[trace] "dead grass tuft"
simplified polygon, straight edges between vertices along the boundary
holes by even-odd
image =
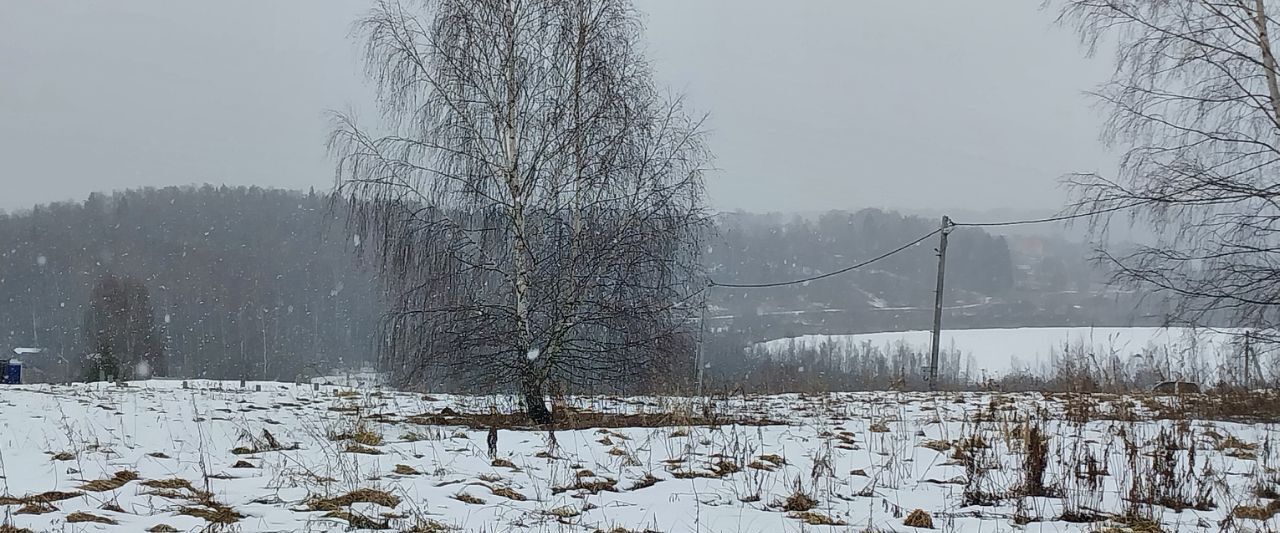
[[[401,502],[400,498],[386,491],[368,488],[361,488],[338,497],[325,499],[315,499],[308,504],[310,509],[314,511],[333,511],[342,509],[356,503],[372,503],[389,508],[396,508]]]
[[[14,503],[24,503],[35,502],[48,503],[66,500],[82,496],[83,492],[46,491],[48,492],[31,495],[23,498]]]
[[[230,467],[232,468],[256,468],[256,466],[249,462],[244,460],[239,460]]]
[[[63,452],[51,453],[51,460],[56,461],[70,461],[75,459],[75,455],[69,452]]]
[[[491,466],[496,467],[501,467],[508,468],[514,470],[519,468],[511,461],[507,459],[501,458],[496,458],[491,461]]]
[[[366,421],[362,419],[357,422],[349,430],[339,433],[330,434],[329,438],[334,441],[349,440],[361,445],[368,446],[380,446],[384,441],[383,435]]]
[[[68,515],[65,519],[67,523],[79,523],[90,522],[111,525],[116,525],[119,523],[114,520],[109,518],[99,516],[84,512],[75,512]]]
[[[786,459],[781,456],[776,454],[766,454],[758,457],[759,460],[768,462],[778,466],[787,465]]]
[[[33,531],[29,529],[16,527],[10,524],[5,523],[0,525],[0,533],[33,533]]]
[[[167,524],[160,523],[144,531],[148,533],[177,533],[180,531],[174,527]]]
[[[1263,521],[1268,520],[1280,512],[1280,501],[1273,500],[1265,505],[1239,505],[1233,509],[1231,515],[1236,518],[1258,520]]]
[[[401,464],[397,464],[395,467],[393,473],[401,475],[418,475],[422,473],[412,467],[407,465]]]
[[[515,501],[527,501],[527,497],[520,493],[508,487],[493,487],[490,491],[494,494]]]
[[[552,487],[552,494],[559,494],[570,490],[585,491],[595,495],[601,492],[617,492],[616,485],[617,481],[609,478],[594,478],[594,474],[589,476],[575,477],[575,481],[573,485],[561,487]]]
[[[348,511],[329,511],[323,516],[327,518],[334,518],[346,521],[351,529],[372,530],[381,530],[390,529],[389,524],[385,521],[379,521],[361,514]]]
[[[26,514],[39,515],[57,511],[58,509],[50,503],[40,502],[30,502],[19,508],[14,514]]]
[[[575,517],[581,514],[580,510],[571,506],[562,506],[546,511],[546,514],[557,517],[561,519],[565,519]]]
[[[928,440],[921,443],[921,447],[933,450],[941,453],[947,451],[952,447],[952,443],[946,440]]]
[[[824,514],[812,511],[805,511],[801,512],[793,512],[788,514],[788,517],[800,520],[809,525],[842,526],[847,525],[845,521],[838,520]]]
[[[80,486],[79,489],[91,492],[103,492],[117,489],[130,482],[139,479],[139,475],[136,471],[122,470],[117,472],[110,478],[90,481]]]
[[[646,473],[645,476],[631,485],[627,490],[633,491],[650,487],[663,480],[658,478],[650,473]]]
[[[465,492],[460,492],[453,495],[452,498],[456,500],[461,501],[465,503],[477,505],[482,505],[486,502],[482,499]]]
[[[343,452],[370,455],[380,455],[384,453],[377,449],[354,442],[350,442],[344,450]]]
[[[934,527],[932,517],[925,511],[921,509],[915,509],[907,516],[903,523],[904,525],[909,527],[933,529]]]
[[[402,531],[402,533],[447,533],[460,529],[434,520],[427,519],[427,520],[417,522],[411,527]]]
[[[210,501],[203,506],[195,506],[185,507],[179,510],[178,514],[186,515],[204,519],[208,522],[218,524],[232,524],[237,522],[244,517],[229,507],[224,505],[218,504]]]
[[[796,490],[782,503],[781,507],[784,511],[797,512],[803,512],[813,510],[819,503],[807,494],[800,490]]]

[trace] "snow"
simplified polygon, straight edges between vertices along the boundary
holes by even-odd
[[[1114,355],[1124,360],[1154,349],[1168,349],[1176,353],[1194,353],[1205,359],[1221,360],[1237,350],[1234,341],[1236,330],[1195,330],[1188,328],[1133,327],[1043,327],[1039,328],[1009,328],[946,330],[942,332],[941,345],[944,350],[959,350],[964,357],[972,359],[971,365],[991,375],[1000,375],[1011,371],[1031,369],[1048,362],[1052,354],[1062,355],[1065,348],[1101,357]],[[770,340],[756,345],[756,349],[772,355],[783,355],[794,349],[816,350],[825,346],[833,348],[836,354],[848,354],[866,345],[884,350],[904,345],[918,352],[927,353],[931,343],[931,332],[926,330],[843,335],[811,335]]]
[[[531,348],[526,354],[527,360],[532,361],[536,360],[540,355],[540,349],[536,348]]]
[[[1080,532],[1098,530],[1100,524],[1072,523],[1059,519],[1066,506],[1121,514],[1130,482],[1152,479],[1132,472],[1129,456],[1145,462],[1166,430],[1195,448],[1194,459],[1182,450],[1174,463],[1192,461],[1204,480],[1174,480],[1173,489],[1194,491],[1211,482],[1215,507],[1202,511],[1155,511],[1168,531],[1215,531],[1237,503],[1254,501],[1251,489],[1266,478],[1264,466],[1280,461],[1280,447],[1261,445],[1246,453],[1222,444],[1229,435],[1248,446],[1275,440],[1280,424],[1152,420],[1144,409],[1156,399],[1098,398],[1098,411],[1135,413],[1115,420],[1066,421],[1068,403],[1036,394],[859,393],[738,397],[716,401],[707,409],[721,415],[776,418],[787,425],[592,429],[556,432],[554,446],[544,431],[500,430],[497,456],[515,467],[493,466],[486,447],[487,430],[417,424],[411,415],[451,409],[463,413],[512,408],[514,398],[433,395],[266,382],[150,381],[126,384],[26,385],[0,388],[0,449],[6,494],[19,497],[53,490],[77,492],[86,481],[110,478],[118,471],[135,471],[141,479],[57,501],[47,514],[7,514],[13,525],[41,531],[140,531],[164,523],[184,532],[206,527],[204,519],[177,513],[194,502],[144,486],[149,481],[183,478],[244,517],[234,529],[245,531],[346,531],[346,522],[306,508],[311,498],[338,496],[360,488],[386,490],[402,499],[393,510],[362,502],[343,509],[388,521],[398,531],[427,518],[464,531],[565,531],[626,530],[765,532],[812,531],[910,531],[901,517],[918,507],[930,513],[938,530],[959,532],[1030,531]],[[1051,458],[1045,478],[1062,497],[1008,497],[1021,482],[1022,448],[1017,423],[1031,416],[1042,416]],[[979,434],[989,448],[972,448],[992,469],[983,487],[1005,496],[990,506],[964,505],[965,468],[948,449],[931,450],[932,441],[956,441]],[[607,412],[673,412],[699,405],[698,400],[655,397],[567,399],[575,408]],[[779,507],[798,485],[817,501],[814,511],[850,525],[846,527],[807,526]],[[344,452],[347,443],[329,438],[362,423],[383,438],[376,455]],[[1071,453],[1097,456],[1101,469],[1109,471],[1094,488],[1079,479]],[[66,524],[67,515],[79,511],[115,520],[119,525]],[[233,448],[260,445],[266,430],[284,449],[233,454]],[[614,491],[558,490],[579,481],[614,482]],[[1239,526],[1276,529],[1280,519],[1236,521]],[[525,499],[509,499],[494,491],[507,488]],[[1015,527],[1017,513],[1039,520]],[[650,486],[636,485],[648,474],[660,480]],[[481,499],[483,504],[460,501],[460,493]],[[1127,455],[1125,442],[1136,442],[1137,452]],[[737,468],[715,473],[726,460]],[[395,473],[398,464],[418,473]],[[109,502],[124,511],[102,509]],[[244,460],[253,468],[231,467]]]
[[[40,348],[21,348],[16,348],[12,351],[17,355],[39,354],[44,352],[44,349]]]

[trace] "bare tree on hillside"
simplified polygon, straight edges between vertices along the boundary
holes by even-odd
[[[90,304],[85,317],[84,330],[88,347],[92,353],[85,365],[86,377],[91,380],[127,378],[145,379],[153,375],[167,375],[163,338],[155,322],[149,294],[143,283],[132,277],[121,278],[108,274],[100,279],[92,292]]]
[[[1116,46],[1114,76],[1094,93],[1110,114],[1104,138],[1125,151],[1117,177],[1081,173],[1067,180],[1076,195],[1076,213],[1097,213],[1092,222],[1105,233],[1106,222],[1126,209],[1133,222],[1152,224],[1161,236],[1158,242],[1123,253],[1102,254],[1115,267],[1119,281],[1153,286],[1178,302],[1172,317],[1193,323],[1227,315],[1247,325],[1273,327],[1280,323],[1280,207],[1280,97],[1274,46],[1276,2],[1260,0],[1066,0],[1059,20],[1074,27],[1091,48]]]
[[[338,159],[339,190],[348,199],[353,223],[398,299],[388,322],[386,360],[402,383],[420,383],[445,376],[477,386],[516,386],[534,422],[551,421],[543,395],[549,379],[579,386],[613,385],[667,370],[690,353],[688,328],[699,302],[698,241],[704,230],[702,169],[707,159],[698,124],[656,89],[638,46],[642,29],[629,0],[436,0],[420,3],[383,0],[357,26],[366,40],[367,65],[391,133],[380,137],[359,128],[350,117],[340,117],[331,145]]]

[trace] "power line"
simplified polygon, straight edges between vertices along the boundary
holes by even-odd
[[[1044,218],[982,223],[970,223],[956,222],[952,224],[953,226],[974,227],[997,227],[1023,225],[1056,222],[1095,216],[1122,210],[1137,206],[1138,204],[1124,204],[1088,212],[1078,213]]]
[[[932,231],[899,247],[874,258],[827,273],[811,277],[780,282],[751,284],[739,283],[720,283],[713,280],[708,282],[708,287],[743,288],[766,288],[801,284],[838,275],[867,266],[903,251],[945,230],[940,228]],[[1131,208],[1142,204],[1130,203],[1087,212],[1036,219],[1028,219],[1007,221],[976,223],[952,222],[948,220],[946,230],[955,227],[998,227],[1056,222],[1095,216]]]
[[[806,283],[842,274],[871,264],[887,258],[920,243],[942,231],[941,229],[936,229],[914,240],[883,254],[868,260],[834,271],[812,277],[781,282],[753,284],[720,283],[713,280],[708,284],[714,287],[739,288],[762,288],[792,285]]]

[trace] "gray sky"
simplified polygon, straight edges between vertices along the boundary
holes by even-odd
[[[785,211],[876,206],[915,209],[1058,208],[1063,198],[1055,182],[1063,172],[1110,169],[1114,161],[1096,140],[1100,118],[1083,93],[1109,74],[1108,58],[1085,60],[1073,35],[1053,25],[1052,16],[1028,0],[970,2],[875,0],[636,0],[648,16],[650,57],[662,82],[687,95],[693,107],[708,114],[717,170],[709,178],[710,200],[714,208]],[[347,30],[367,2],[296,0],[226,0],[215,2],[72,0],[4,0],[0,12],[0,209],[12,210],[55,200],[82,199],[94,190],[210,182],[299,188],[332,186],[332,169],[323,147],[328,128],[324,110],[365,106],[369,99]]]

